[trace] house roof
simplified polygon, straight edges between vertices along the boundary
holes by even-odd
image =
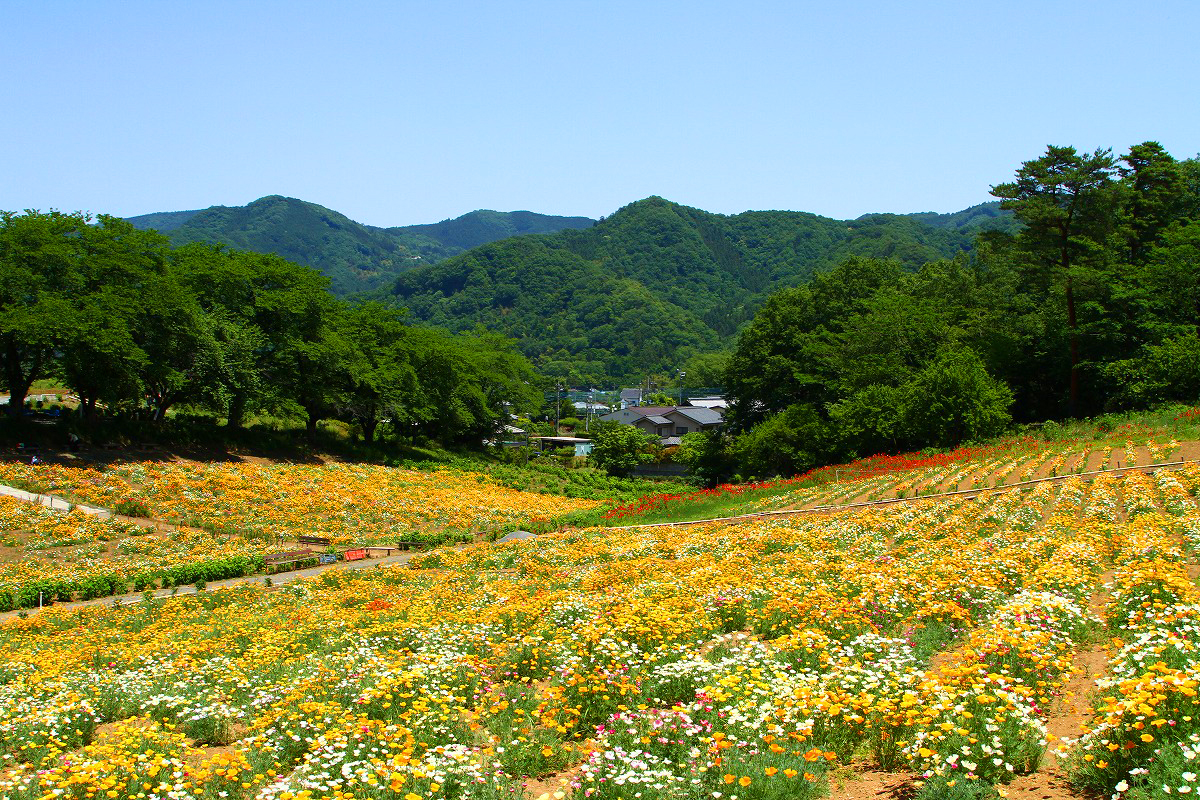
[[[672,424],[672,421],[667,417],[659,415],[645,415],[643,418],[657,425],[667,425]]]
[[[637,407],[632,407],[624,410],[642,416],[660,416],[674,410],[674,407],[650,406],[641,406]]]
[[[642,391],[639,387],[634,389],[622,389],[620,392],[620,398],[623,400],[629,400],[640,399],[642,395]]]
[[[709,408],[723,408],[728,406],[728,403],[724,397],[718,396],[710,396],[706,397],[700,397],[688,398],[689,406]]]
[[[681,407],[674,410],[681,415],[701,425],[716,425],[723,423],[723,416],[720,412],[710,408],[690,407]]]

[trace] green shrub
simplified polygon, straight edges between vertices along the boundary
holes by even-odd
[[[126,516],[132,517],[149,518],[151,514],[148,504],[143,500],[139,498],[126,498],[118,500],[114,507],[116,513]]]

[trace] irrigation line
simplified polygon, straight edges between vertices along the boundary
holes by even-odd
[[[891,498],[857,503],[816,506],[810,508],[767,511],[748,514],[699,520],[647,523],[624,526],[611,526],[611,530],[625,530],[641,528],[703,524],[778,516],[847,510],[923,500],[963,496],[977,496],[985,492],[1004,491],[1077,477],[1084,477],[1105,474],[1126,473],[1132,470],[1147,471],[1163,468],[1176,468],[1189,463],[1199,463],[1200,459],[1188,459],[1174,462],[1163,462],[1146,465],[1119,467],[1062,475],[988,487],[905,497]]]

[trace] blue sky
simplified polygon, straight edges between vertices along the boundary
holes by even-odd
[[[650,194],[720,213],[786,208],[848,219],[869,212],[953,211],[989,199],[987,190],[1053,144],[1124,149],[1152,138],[1182,159],[1200,153],[1200,63],[1195,44],[1200,2],[1115,2],[772,2],[297,2],[0,0],[0,99],[6,112],[0,127],[0,209],[53,208],[122,215],[241,204],[271,193],[300,197],[376,226],[432,222],[480,208],[598,217]]]

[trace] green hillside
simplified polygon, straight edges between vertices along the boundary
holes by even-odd
[[[523,211],[512,212],[478,211],[438,223],[385,229],[363,225],[318,204],[272,194],[240,207],[215,206],[199,211],[163,212],[133,217],[128,220],[138,228],[160,230],[176,246],[192,242],[221,243],[252,252],[275,253],[291,261],[316,268],[331,278],[334,293],[344,295],[387,286],[401,273],[416,265],[437,262],[482,244],[525,233],[543,233],[590,226],[595,222],[583,217],[558,217]]]
[[[481,245],[518,235],[554,233],[561,230],[591,228],[596,221],[586,217],[566,217],[545,215],[526,211],[503,212],[479,210],[436,223],[388,228],[386,232],[395,236],[406,245],[420,253],[427,262],[436,262]]]
[[[527,212],[476,211],[437,223],[386,228],[363,225],[318,204],[270,195],[243,206],[145,215],[129,220],[138,227],[159,229],[176,246],[191,242],[219,242],[243,250],[276,254],[329,275],[336,295],[363,293],[409,309],[415,319],[457,331],[483,327],[512,336],[545,373],[580,383],[604,383],[678,369],[695,354],[723,351],[773,290],[807,283],[812,276],[852,256],[894,259],[908,269],[970,249],[974,235],[983,230],[1011,228],[1013,217],[990,202],[951,214],[870,214],[849,222],[793,211],[750,211],[735,215],[715,214],[652,197],[629,204],[599,223],[584,217],[558,217]]]
[[[748,212],[730,216],[714,214],[653,197],[630,204],[590,228],[537,237],[502,240],[439,263],[402,274],[393,289],[393,303],[407,307],[417,319],[460,331],[480,325],[516,337],[523,351],[549,374],[563,374],[583,383],[635,378],[645,372],[672,372],[694,354],[722,349],[772,290],[806,283],[813,275],[852,255],[895,259],[908,270],[971,248],[971,236],[950,224],[938,228],[904,215],[871,215],[855,221],[839,221],[807,213],[779,211]]]
[[[158,212],[128,218],[130,222],[140,229],[153,229],[165,234],[177,229],[186,223],[194,216],[202,212],[199,210],[186,210],[188,211]]]
[[[972,234],[984,231],[995,230],[1014,234],[1021,226],[1012,212],[1001,209],[1001,201],[991,201],[973,206],[958,212],[943,214],[932,212],[926,212],[903,215],[922,223],[937,228],[949,228]]]

